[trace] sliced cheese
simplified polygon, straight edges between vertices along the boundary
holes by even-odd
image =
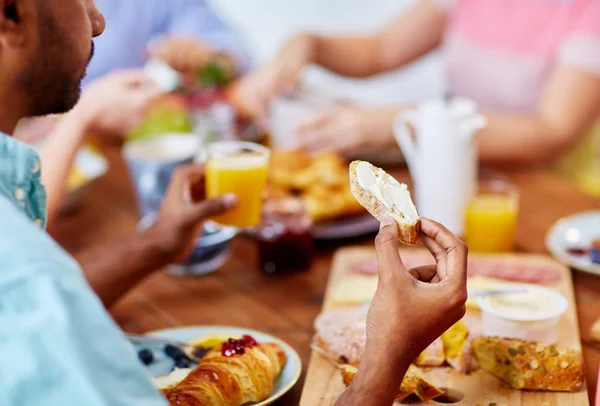
[[[377,282],[378,278],[375,276],[353,275],[345,278],[336,285],[332,293],[332,302],[339,304],[360,304],[372,300],[373,297],[377,288]]]

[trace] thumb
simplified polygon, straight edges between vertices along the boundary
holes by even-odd
[[[237,196],[233,194],[227,194],[222,196],[204,201],[199,203],[194,203],[189,210],[188,221],[192,223],[201,222],[210,218],[211,217],[221,214],[236,206],[238,202]]]
[[[401,260],[399,252],[398,231],[398,227],[396,223],[393,219],[387,217],[382,219],[381,224],[381,228],[375,240],[375,245],[377,254],[379,278],[384,280],[390,277],[396,273],[400,273],[404,274],[406,270]]]

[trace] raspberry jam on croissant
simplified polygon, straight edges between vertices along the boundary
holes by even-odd
[[[251,348],[258,345],[254,338],[248,335],[244,335],[240,340],[237,340],[230,338],[227,342],[223,343],[221,350],[222,355],[226,357],[231,357],[235,355],[243,355],[246,348]]]

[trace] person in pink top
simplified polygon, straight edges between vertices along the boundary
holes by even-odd
[[[470,98],[487,114],[489,125],[479,136],[480,159],[487,162],[512,163],[530,163],[551,162],[567,151],[581,139],[594,123],[600,111],[600,0],[422,0],[409,12],[396,19],[380,31],[370,36],[344,37],[328,37],[304,33],[292,37],[275,58],[246,77],[238,86],[236,96],[241,108],[256,118],[264,120],[271,98],[294,89],[303,66],[314,63],[343,75],[365,77],[400,67],[441,46],[445,57],[449,94]],[[392,122],[397,113],[408,106],[394,106],[387,108],[360,108],[345,106],[318,113],[297,127],[296,145],[312,151],[335,150],[350,155],[370,149],[379,149],[392,142]]]

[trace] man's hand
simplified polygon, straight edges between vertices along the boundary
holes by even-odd
[[[265,125],[267,118],[269,105],[272,99],[282,94],[292,92],[297,84],[302,68],[313,62],[315,49],[314,37],[310,35],[297,35],[288,41],[277,56],[268,63],[252,72],[235,85],[232,98],[235,106],[245,114]]]
[[[467,261],[467,246],[439,223],[422,218],[422,241],[435,258],[437,265],[406,270],[399,255],[398,230],[396,223],[390,219],[384,219],[381,230],[376,240],[379,276],[378,286],[367,316],[367,341],[364,354],[355,380],[338,401],[337,405],[376,405],[391,404],[399,388],[406,370],[418,355],[445,331],[464,316],[467,297],[466,281]]]
[[[163,94],[158,87],[141,69],[116,71],[98,79],[87,87],[84,91],[81,99],[71,114],[77,116],[78,120],[84,122],[88,133],[99,133],[114,136],[124,136],[136,127],[144,118],[147,110],[153,101]]]
[[[204,190],[204,168],[200,165],[191,165],[178,168],[173,174],[169,187],[155,223],[146,231],[145,236],[154,242],[155,247],[159,250],[166,264],[182,262],[190,255],[203,228],[203,221],[222,213],[233,207],[237,204],[237,197],[233,195],[226,195],[209,200],[203,200]]]
[[[408,351],[414,359],[439,336],[464,316],[466,310],[465,303],[467,299],[466,276],[468,251],[466,244],[441,225],[428,219],[422,219],[422,229],[421,240],[433,255],[437,265],[407,270],[403,265],[398,249],[398,229],[396,223],[390,219],[385,219],[376,241],[379,276],[378,287],[371,305],[367,320],[367,346],[369,350],[377,352],[384,350],[388,356],[402,348],[402,352]],[[404,347],[398,347],[395,338],[403,341]]]
[[[202,165],[179,167],[174,173],[166,196],[156,222],[145,232],[119,242],[82,259],[81,265],[90,284],[106,306],[109,307],[146,276],[168,264],[179,263],[188,258],[202,229],[202,223],[210,217],[221,213],[236,205],[238,199],[231,194],[202,202],[204,191],[204,171]]]

